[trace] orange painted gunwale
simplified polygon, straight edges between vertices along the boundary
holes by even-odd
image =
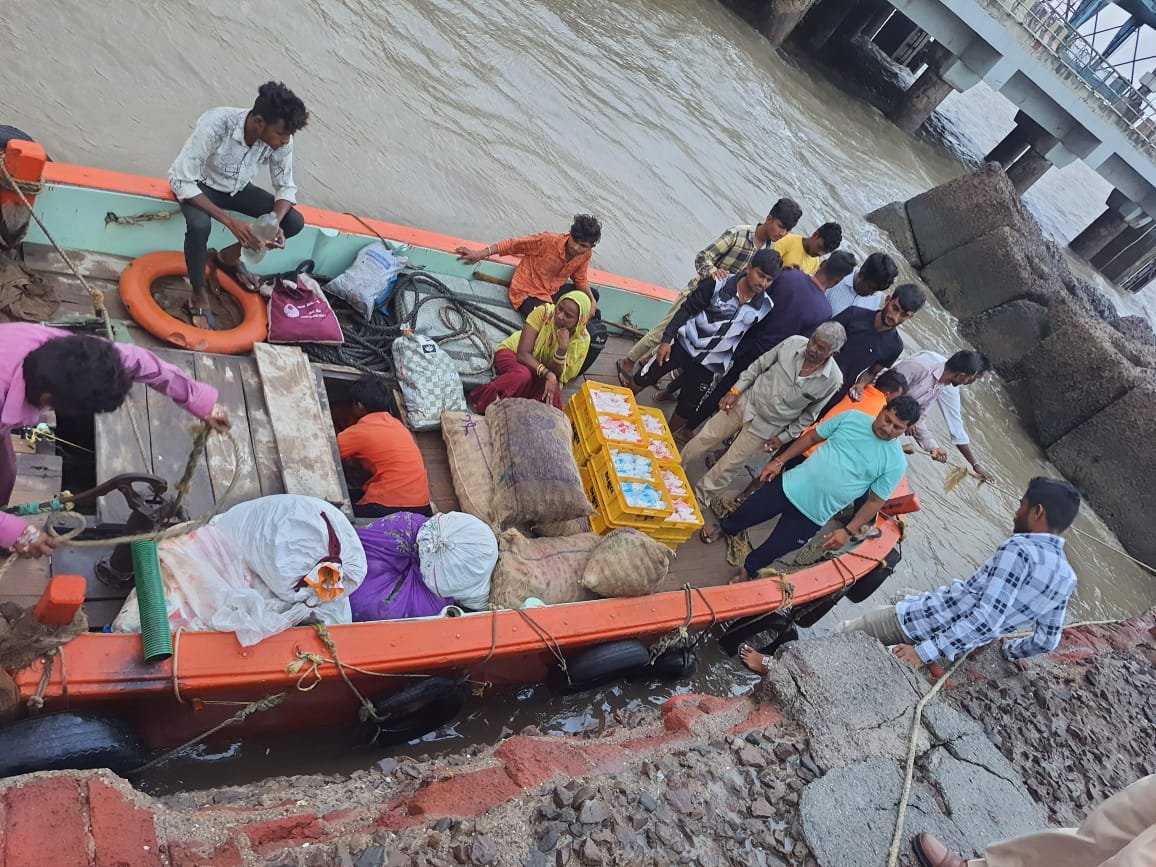
[[[347,234],[366,235],[368,226],[383,237],[416,246],[451,253],[458,246],[483,246],[478,242],[370,218],[358,218],[351,215],[299,204],[298,209],[308,225],[336,230]],[[176,201],[167,180],[64,163],[49,163],[45,165],[44,178],[45,183],[113,191],[171,201]],[[673,301],[679,294],[675,290],[605,271],[590,269],[589,275],[592,282],[661,301]],[[516,266],[519,257],[495,257],[490,260]]]

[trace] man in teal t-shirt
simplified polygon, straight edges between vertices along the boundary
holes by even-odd
[[[829,519],[866,493],[867,497],[846,527],[828,534],[823,547],[834,551],[861,537],[872,527],[877,513],[903,477],[907,463],[898,439],[920,416],[920,407],[914,399],[903,396],[892,399],[874,418],[858,411],[844,412],[805,434],[767,465],[760,477],[766,483],[718,525],[703,529],[701,538],[709,545],[724,534],[732,536],[779,515],[779,523],[766,541],[748,555],[742,571],[732,579],[732,583],[756,577],[760,569],[805,544]],[[816,444],[822,447],[800,465],[780,475],[784,466]]]

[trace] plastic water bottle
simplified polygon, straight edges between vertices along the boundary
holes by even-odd
[[[264,244],[275,239],[279,230],[279,220],[273,211],[262,216],[253,224],[252,229],[255,235],[262,244],[258,250],[252,250],[243,246],[241,254],[243,259],[247,265],[254,265],[260,262],[266,254],[267,250]]]

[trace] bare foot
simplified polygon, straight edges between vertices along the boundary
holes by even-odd
[[[740,571],[729,580],[728,584],[734,585],[744,583],[749,580],[749,577],[745,571]]]
[[[674,403],[677,399],[677,395],[670,393],[667,389],[663,389],[656,392],[653,398],[655,403]]]
[[[771,658],[762,654],[758,651],[749,645],[745,644],[740,648],[740,657],[745,666],[755,673],[762,674],[768,674]]]

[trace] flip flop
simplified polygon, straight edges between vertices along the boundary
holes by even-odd
[[[214,267],[229,275],[244,290],[253,293],[259,292],[260,278],[253,274],[240,259],[234,264],[230,265],[221,261],[218,255],[214,260]]]
[[[633,380],[632,373],[625,371],[623,365],[623,359],[618,359],[615,363],[616,368],[620,385],[625,388],[629,388],[633,390],[635,388]]]
[[[201,308],[192,306],[191,301],[186,301],[182,306],[182,310],[187,314],[190,324],[198,328],[203,327],[209,330],[216,330],[215,318],[210,308],[206,307]],[[198,325],[196,321],[198,317],[203,318],[205,322],[205,326]]]

